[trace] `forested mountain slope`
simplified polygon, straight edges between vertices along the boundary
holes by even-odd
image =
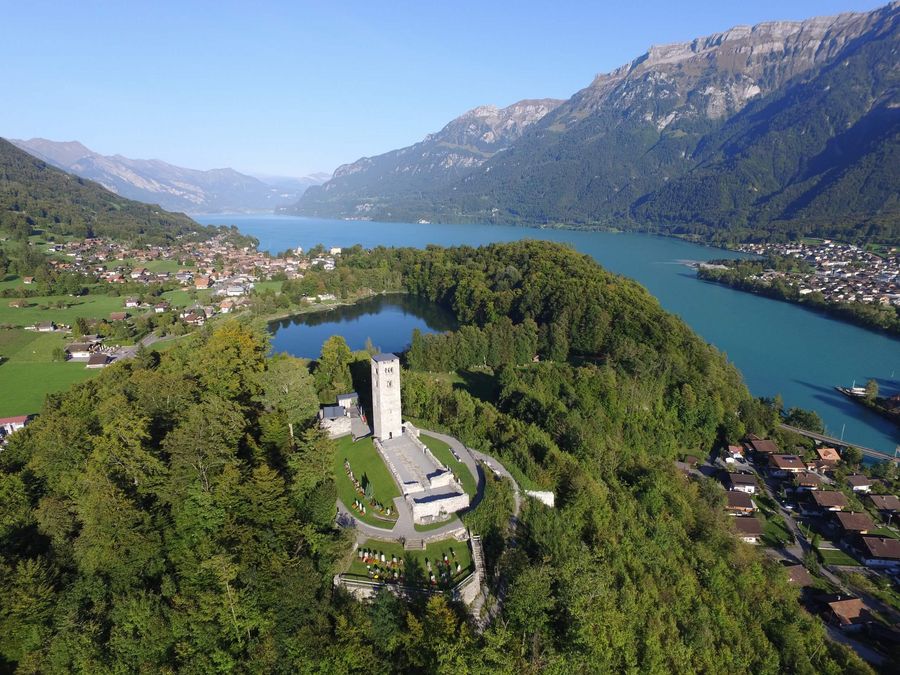
[[[736,28],[687,43],[655,47],[626,66],[597,77],[593,83],[534,123],[513,143],[452,183],[425,185],[394,176],[391,190],[381,190],[378,173],[349,192],[338,179],[306,194],[294,210],[302,214],[399,219],[429,219],[645,228],[680,234],[696,234],[713,241],[820,234],[848,238],[873,237],[892,242],[899,240],[896,161],[900,110],[897,87],[899,2],[871,12]],[[405,175],[417,173],[413,164]]]
[[[0,229],[28,234],[32,228],[41,228],[49,233],[82,237],[99,236],[125,240],[164,240],[194,232],[212,232],[212,228],[199,225],[185,215],[165,211],[159,206],[137,202],[121,197],[91,181],[68,174],[26,153],[4,139],[0,139]]]
[[[400,281],[408,291],[452,307],[464,325],[459,332],[414,340],[402,379],[405,415],[448,429],[470,445],[499,457],[528,484],[556,491],[556,509],[527,501],[512,546],[508,548],[509,489],[491,479],[483,502],[464,518],[483,537],[491,592],[505,588],[500,616],[481,634],[462,609],[441,596],[401,599],[384,592],[370,605],[357,603],[332,586],[332,576],[347,560],[352,535],[335,529],[334,445],[315,428],[317,382],[327,390],[330,365],[310,375],[304,361],[270,356],[262,333],[231,318],[162,356],[147,353],[104,370],[98,378],[50,399],[39,417],[0,453],[0,665],[31,673],[180,671],[476,673],[581,672],[866,673],[869,669],[847,648],[827,640],[821,623],[802,610],[781,566],[735,540],[718,485],[684,478],[672,465],[676,452],[703,450],[748,431],[766,433],[775,422],[772,406],[751,399],[736,370],[636,284],[603,271],[591,259],[556,244],[522,242],[479,249],[347,249],[336,270],[309,277],[324,288],[387,290]],[[445,367],[491,363],[497,396],[447,382]],[[342,380],[358,369],[343,361]],[[295,281],[284,292],[302,291]]]

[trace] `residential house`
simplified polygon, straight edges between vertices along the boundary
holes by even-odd
[[[743,492],[751,495],[756,493],[757,489],[757,483],[756,478],[753,474],[733,473],[728,473],[727,484],[730,490],[735,491]]]
[[[107,354],[101,352],[91,353],[85,367],[92,369],[102,368],[109,364],[110,358]]]
[[[728,491],[726,494],[727,500],[725,510],[731,515],[743,515],[752,514],[755,509],[755,506],[751,498],[747,493],[738,491]]]
[[[23,428],[24,428],[29,421],[31,416],[27,415],[22,415],[18,416],[0,418],[0,431],[6,434],[10,434]]]
[[[65,350],[69,357],[71,359],[75,361],[86,361],[91,355],[95,348],[97,343],[95,342],[84,341],[68,344]]]
[[[194,280],[195,289],[200,290],[207,290],[210,286],[210,277],[199,277]]]
[[[130,274],[131,278],[136,280],[142,278],[148,274],[148,270],[145,268],[136,268]]]
[[[154,308],[155,313],[160,314],[165,312],[170,309],[170,304],[164,301],[163,302],[157,303]]]
[[[202,326],[205,322],[206,318],[204,313],[189,312],[182,317],[184,322],[189,325],[198,326]]]
[[[795,455],[789,455],[773,454],[769,456],[769,470],[772,475],[782,477],[802,472],[807,469],[801,458]]]
[[[852,631],[861,630],[865,625],[871,621],[871,615],[868,608],[861,599],[857,598],[838,599],[827,604],[829,615],[829,619],[842,630],[847,631]]]
[[[125,304],[125,308],[136,308],[140,306],[140,301],[136,298],[131,297],[126,299]]]
[[[127,312],[114,312],[110,314],[109,320],[113,322],[125,321],[129,315]]]
[[[839,463],[842,458],[836,449],[831,447],[821,447],[816,449],[816,451],[820,461],[833,466]]]
[[[847,477],[847,481],[852,488],[854,492],[869,493],[872,486],[872,481],[866,476],[859,474],[855,474]]]
[[[35,324],[34,329],[39,332],[52,332],[56,330],[57,326],[54,322],[50,321],[48,322],[42,322]]]
[[[794,481],[795,487],[799,490],[806,490],[811,491],[820,489],[823,482],[822,478],[817,474],[807,471],[802,471],[794,475]]]
[[[875,524],[868,513],[860,512],[836,512],[835,515],[839,525],[845,535],[850,534],[865,534],[869,531],[875,529]]]
[[[836,491],[820,491],[811,492],[811,499],[820,512],[832,511],[833,512],[841,511],[848,506],[848,502],[847,498],[843,493]]]
[[[793,585],[800,587],[805,587],[813,585],[813,579],[805,567],[799,564],[794,565],[787,565],[785,569],[788,575],[789,582]]]
[[[889,520],[895,516],[900,512],[900,498],[894,495],[869,495],[869,498],[874,506],[885,520]]]
[[[762,525],[758,519],[754,517],[740,517],[732,519],[739,538],[746,543],[757,545],[760,541],[763,533]]]
[[[27,277],[23,277],[23,283],[27,285],[33,284],[34,282],[34,277],[32,276],[25,276]]]
[[[870,536],[861,536],[859,548],[863,562],[867,567],[888,568],[900,568],[900,540],[886,537]]]
[[[726,463],[733,463],[744,459],[744,449],[738,445],[727,445],[723,452],[723,455]]]
[[[751,450],[755,453],[757,457],[762,457],[777,454],[781,451],[773,440],[765,439],[751,438],[748,443]]]

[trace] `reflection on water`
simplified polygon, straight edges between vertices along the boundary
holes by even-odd
[[[272,344],[274,352],[286,352],[296,356],[314,358],[319,355],[323,342],[332,335],[341,334],[352,350],[363,349],[367,339],[383,351],[402,351],[409,345],[413,330],[417,328],[423,332],[440,332],[456,329],[458,325],[452,313],[440,306],[420,297],[403,294],[377,295],[351,305],[340,305],[324,311],[302,314],[271,322],[270,329],[273,333]]]

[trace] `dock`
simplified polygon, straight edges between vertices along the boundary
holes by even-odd
[[[859,449],[864,456],[884,461],[891,461],[896,463],[900,463],[900,446],[895,450],[893,455],[888,453],[869,448],[847,441],[802,429],[782,423],[779,425],[781,429],[795,433],[815,440],[824,443],[838,447],[853,447]]]

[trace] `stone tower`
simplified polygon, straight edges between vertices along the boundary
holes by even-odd
[[[374,436],[382,441],[399,437],[402,433],[402,424],[400,378],[400,365],[399,358],[391,353],[374,355],[371,360],[372,402]]]

